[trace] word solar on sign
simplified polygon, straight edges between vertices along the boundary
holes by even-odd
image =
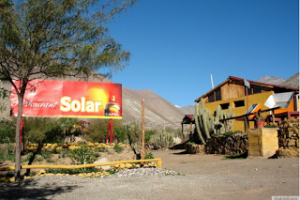
[[[26,90],[23,103],[23,116],[42,117],[69,117],[92,118],[99,118],[122,119],[122,84],[91,82],[67,81],[41,80],[34,80],[29,83]],[[11,115],[16,116],[18,112],[18,98],[14,88],[12,86],[11,101]]]

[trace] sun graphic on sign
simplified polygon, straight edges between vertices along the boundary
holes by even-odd
[[[105,111],[104,110],[105,105],[108,103],[108,98],[107,93],[105,93],[102,89],[96,88],[92,88],[87,91],[87,96],[88,100],[93,101],[101,102],[102,107],[98,109],[101,111]]]

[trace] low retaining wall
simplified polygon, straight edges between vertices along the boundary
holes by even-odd
[[[205,152],[208,154],[221,154],[232,155],[240,153],[244,153],[247,152],[248,140],[247,134],[243,133],[239,133],[225,137],[221,135],[213,138],[212,138],[206,142],[205,148]]]
[[[278,135],[277,129],[273,128],[261,128],[257,129],[252,129],[248,131],[248,139],[249,143],[248,150],[248,156],[255,156],[270,157],[274,155],[278,149],[279,148],[277,135]]]

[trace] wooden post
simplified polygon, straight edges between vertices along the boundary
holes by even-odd
[[[246,109],[246,114],[248,114],[248,108],[249,110],[248,101],[248,87],[246,87],[246,107],[247,111]]]
[[[275,124],[275,113],[274,115],[275,111],[274,110],[270,111],[272,112],[272,120],[274,126]]]
[[[183,130],[183,124],[180,125],[182,125],[182,129],[181,134],[182,132],[181,137],[181,142],[182,144],[184,139]]]
[[[248,127],[248,116],[245,116],[244,119],[245,124],[244,129],[245,133],[247,133]]]
[[[145,132],[144,127],[145,119],[144,114],[145,116],[144,109],[144,99],[142,99],[142,153],[141,158],[142,160],[145,159],[145,148],[144,150],[145,142]]]

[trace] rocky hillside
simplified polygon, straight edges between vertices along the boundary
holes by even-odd
[[[189,105],[184,107],[178,108],[186,114],[195,114],[195,107],[193,105]]]
[[[124,87],[123,87],[122,91],[123,103],[123,123],[131,123],[137,120],[141,124],[142,113],[141,102],[144,98],[145,106],[145,127],[147,128],[151,127],[152,128],[162,128],[165,123],[166,128],[167,126],[175,128],[179,128],[181,120],[184,116],[184,112],[183,112],[174,105],[165,99],[161,97],[152,91],[150,90],[136,90]]]
[[[298,73],[294,75],[281,84],[282,85],[289,87],[299,88],[299,73]]]

